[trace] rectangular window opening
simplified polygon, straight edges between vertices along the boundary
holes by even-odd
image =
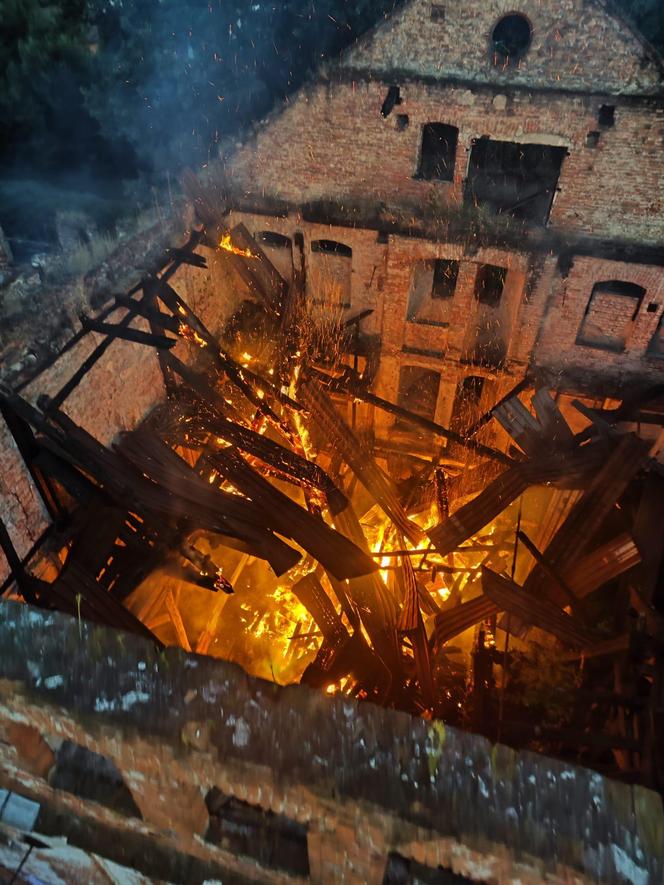
[[[407,312],[407,322],[445,327],[449,325],[454,294],[458,275],[459,265],[458,261],[447,259],[434,259],[414,263]]]
[[[478,270],[475,283],[475,296],[479,303],[492,307],[496,307],[500,304],[507,274],[507,269],[502,267],[486,264],[488,265],[481,265]]]
[[[615,352],[622,352],[626,347],[628,336],[645,294],[645,289],[637,284],[619,280],[597,282],[593,287],[577,337],[576,343],[582,345]]]
[[[419,168],[416,177],[425,180],[453,181],[458,135],[458,128],[442,123],[428,123],[423,126]]]
[[[546,225],[557,186],[563,161],[567,153],[567,148],[537,144],[522,144],[481,138],[472,146],[465,192],[465,201],[468,206],[484,206],[495,214],[504,214],[539,225]]]

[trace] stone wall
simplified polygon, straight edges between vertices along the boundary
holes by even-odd
[[[308,852],[309,882],[382,883],[389,853],[478,882],[534,884],[544,882],[656,883],[664,876],[664,817],[660,796],[645,789],[607,780],[592,771],[527,752],[519,752],[443,725],[345,698],[332,698],[300,686],[284,688],[252,678],[235,665],[170,650],[158,651],[150,643],[56,614],[40,612],[19,604],[4,604],[0,624],[0,785],[41,804],[35,829],[69,837],[71,844],[169,881],[202,882],[205,875],[227,881],[286,881],[280,872],[231,855],[207,841],[208,814],[204,799],[212,787],[256,810],[283,815],[300,828]],[[143,819],[115,813],[62,789],[54,790],[47,779],[64,740],[105,758],[121,777]],[[155,875],[165,853],[171,858],[170,876]]]

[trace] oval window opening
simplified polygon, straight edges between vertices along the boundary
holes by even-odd
[[[512,13],[499,20],[492,33],[493,60],[495,65],[505,67],[516,65],[526,53],[531,43],[532,33],[531,27],[527,18],[520,14]]]

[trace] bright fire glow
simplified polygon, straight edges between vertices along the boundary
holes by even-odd
[[[228,233],[223,235],[219,243],[220,248],[231,253],[239,256],[254,259],[259,257],[253,253],[248,249],[240,249],[232,244],[230,233]]]

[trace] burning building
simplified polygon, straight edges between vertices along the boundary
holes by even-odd
[[[0,866],[24,860],[94,881],[114,861],[155,881],[662,881],[663,687],[662,495],[663,137],[662,61],[607,3],[485,3],[473,10],[411,0],[304,88],[202,177],[187,175],[188,229],[130,245],[133,253],[79,290],[58,293],[67,322],[38,308],[17,329],[19,360],[3,372],[2,548],[7,562],[2,646],[3,822],[14,827],[3,843]],[[47,345],[34,343],[37,317],[50,333]],[[62,854],[63,834],[79,853]],[[28,832],[22,856],[15,832]]]

